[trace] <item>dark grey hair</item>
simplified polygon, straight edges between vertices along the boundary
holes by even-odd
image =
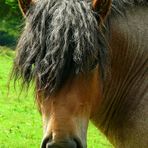
[[[12,74],[16,80],[20,78],[23,80],[23,84],[29,84],[33,79],[37,80],[38,85],[38,89],[47,90],[49,94],[54,91],[60,88],[65,81],[71,76],[73,76],[81,72],[85,73],[91,70],[98,63],[100,68],[100,72],[104,75],[104,70],[106,65],[107,57],[108,46],[106,42],[103,34],[99,26],[101,23],[101,19],[99,20],[96,19],[96,13],[92,9],[90,2],[83,0],[45,0],[43,1],[38,1],[35,5],[30,8],[26,17],[26,25],[18,43],[17,50],[17,54],[15,60]]]

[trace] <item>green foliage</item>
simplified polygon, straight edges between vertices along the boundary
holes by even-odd
[[[18,38],[22,22],[22,15],[19,9],[18,2],[17,0],[0,0],[0,45],[5,45],[13,47],[15,47],[16,42]]]
[[[42,127],[41,118],[37,110],[34,99],[33,91],[31,90],[27,96],[23,93],[19,98],[18,96],[19,88],[16,88],[16,90],[14,90],[12,84],[10,87],[10,92],[8,96],[7,94],[8,90],[7,87],[7,83],[9,79],[9,73],[11,68],[14,55],[13,51],[5,47],[0,47],[0,147],[3,148],[39,148],[42,137]],[[88,132],[88,148],[113,148],[101,133],[98,133],[98,130],[91,124],[90,124]]]
[[[9,5],[10,7],[16,11],[17,9],[18,11],[18,1],[16,0],[5,0],[5,4]]]
[[[1,0],[0,3],[2,6],[6,5],[12,8],[9,9],[14,9],[15,11],[18,10],[18,1],[16,0]]]
[[[0,3],[0,14],[1,18],[5,18],[9,17],[7,18],[14,17],[19,17],[19,13],[20,13],[19,9],[18,2],[17,0],[1,0]]]

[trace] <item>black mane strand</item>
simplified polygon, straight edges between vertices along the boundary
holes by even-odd
[[[60,88],[69,76],[73,76],[81,72],[88,72],[95,65],[99,62],[100,71],[103,76],[107,57],[107,44],[105,41],[102,31],[99,29],[98,20],[96,20],[96,15],[93,11],[89,2],[85,0],[46,0],[42,1],[38,1],[35,6],[29,9],[26,19],[26,25],[19,41],[17,48],[18,52],[15,60],[12,74],[15,79],[16,80],[21,78],[24,86],[26,84],[28,86],[32,80],[36,80],[38,85],[38,89],[44,90],[47,89],[49,94],[54,91]]]

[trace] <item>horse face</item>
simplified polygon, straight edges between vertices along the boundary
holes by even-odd
[[[45,90],[41,89],[37,87],[37,100],[40,111],[42,115],[44,132],[44,135],[41,147],[44,148],[48,147],[49,148],[86,148],[86,136],[89,119],[97,113],[101,99],[101,82],[99,72],[100,68],[97,64],[96,68],[85,73],[80,72],[72,77],[67,78],[67,79],[64,83],[60,89],[51,94],[46,96]],[[99,13],[99,17],[103,20],[107,13],[108,12],[111,0],[103,1],[105,0],[93,0],[92,8]],[[25,13],[32,13],[33,9],[32,8],[30,12],[26,10],[36,4],[36,0],[32,1],[33,0],[19,0],[19,3],[24,16],[29,17],[32,16]],[[84,43],[87,43],[86,38],[87,37],[89,38],[87,42],[93,41],[97,42],[94,38],[90,38],[89,39],[90,34],[93,37],[95,33],[97,35],[97,33],[99,24],[95,23],[96,25],[93,30],[97,29],[93,35],[90,33],[93,23],[88,23],[92,25],[92,26],[88,27],[84,32],[85,38],[83,44],[85,47],[81,49],[85,49],[86,47],[92,47],[98,45],[97,43],[93,46],[91,46],[92,42],[87,46]],[[32,47],[32,43],[34,43],[27,39],[28,37],[22,38],[23,42],[25,42],[28,48]],[[44,43],[44,40],[38,39],[38,34],[35,35],[33,34],[33,42],[35,37],[35,48],[39,41],[40,42]],[[28,58],[36,58],[29,60],[30,64],[35,68],[35,64],[41,63],[40,62],[36,62],[32,64],[37,58],[33,55]],[[27,70],[22,69],[21,73],[25,73],[23,76],[26,76],[26,71],[28,72],[31,71],[30,67],[26,66]],[[34,26],[37,22],[41,18],[37,15],[35,20],[36,22],[32,22]],[[47,28],[47,33],[49,31],[48,27],[44,26],[42,32],[43,33]],[[89,52],[85,52],[82,54],[87,54],[87,56],[95,50],[90,49],[93,51]],[[35,76],[38,80],[38,76],[42,76],[37,72]],[[23,51],[27,48],[20,44]],[[41,68],[42,75],[49,68],[47,67],[44,72]],[[96,22],[95,16],[92,20],[91,18],[90,21]],[[45,24],[41,20],[42,25],[48,25],[46,20]],[[82,65],[84,64],[79,62],[79,58],[76,58],[77,62]],[[23,67],[23,65],[20,66],[21,62],[15,67]],[[70,38],[66,38],[65,42],[68,42]],[[42,66],[38,66],[38,67],[32,74],[37,70]],[[34,54],[37,54],[41,51],[37,52],[33,51]],[[58,35],[53,34],[54,39]],[[53,63],[48,61],[51,58],[48,58],[47,63]],[[49,78],[44,77],[45,82]],[[85,61],[89,59],[93,60],[92,56]],[[24,79],[32,78],[30,77],[25,77]],[[86,36],[86,31],[90,31],[89,32]],[[81,24],[85,24],[86,20]],[[75,31],[75,35],[77,35],[77,31]],[[42,34],[39,36],[41,37],[44,35]],[[20,57],[21,53],[17,55]],[[93,57],[95,58],[98,56],[96,55]],[[84,15],[90,13],[90,11]],[[37,32],[41,32],[38,29]],[[75,42],[77,42],[78,36]],[[88,48],[86,51],[90,51]],[[81,54],[81,51],[79,54],[75,54],[77,55]],[[51,76],[49,80],[52,80]],[[57,24],[56,22],[52,24]],[[86,24],[82,26],[87,26]],[[26,33],[30,32],[30,28],[28,32]],[[62,29],[58,31],[59,33]],[[46,36],[48,34],[45,32]],[[97,51],[93,53],[98,53]],[[67,23],[67,20],[64,21]],[[68,63],[67,61],[63,62]],[[39,81],[42,82],[42,79]],[[80,49],[76,49],[79,51]],[[55,63],[59,63],[59,61]],[[30,53],[27,54],[30,55]]]
[[[98,67],[87,74],[80,74],[71,79],[69,79],[61,89],[61,90],[55,93],[49,97],[48,98],[44,98],[44,96],[40,90],[37,94],[37,99],[40,110],[42,115],[44,131],[44,136],[42,144],[42,148],[46,147],[50,147],[77,148],[86,147],[86,136],[89,119],[97,112],[96,106],[98,107],[100,102],[101,94],[101,89],[98,71]]]

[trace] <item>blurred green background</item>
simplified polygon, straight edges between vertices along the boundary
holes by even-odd
[[[20,28],[22,28],[22,23],[23,21],[22,14],[21,14],[19,9],[17,0],[0,0],[0,46],[4,46],[11,47],[13,50],[15,47],[16,43],[19,36]]]
[[[42,137],[42,124],[41,117],[39,114],[35,103],[33,89],[29,91],[28,95],[24,92],[19,96],[20,91],[19,86],[15,90],[11,82],[8,95],[8,85],[9,77],[13,61],[15,54],[15,48],[24,23],[24,20],[18,6],[17,0],[0,0],[0,148],[39,148]],[[112,147],[103,135],[90,123],[88,133],[88,148],[112,148]]]

